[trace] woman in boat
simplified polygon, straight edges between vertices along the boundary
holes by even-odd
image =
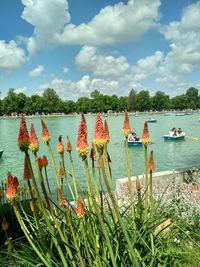
[[[178,132],[177,130],[178,135],[182,135],[182,131],[181,128],[178,128]]]

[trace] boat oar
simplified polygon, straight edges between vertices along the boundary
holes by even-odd
[[[198,141],[199,139],[199,138],[191,136],[185,136],[192,139],[193,140]]]

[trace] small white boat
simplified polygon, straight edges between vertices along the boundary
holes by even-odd
[[[187,114],[183,113],[176,113],[176,116],[185,116]]]
[[[2,150],[0,150],[0,159],[2,156],[4,151]]]
[[[154,123],[158,121],[156,119],[151,117],[152,118],[147,118],[146,122],[149,123]]]
[[[167,134],[169,135],[165,135],[163,136],[164,140],[171,141],[173,141],[184,140],[185,138],[186,133],[184,132],[180,133],[182,134],[172,135]]]

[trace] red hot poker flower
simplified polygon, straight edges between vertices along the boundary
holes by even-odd
[[[38,161],[39,170],[40,169],[42,169],[44,167],[43,162],[43,158],[42,157],[38,157],[37,161]]]
[[[81,122],[79,126],[77,139],[76,148],[80,157],[82,157],[82,159],[85,159],[87,157],[88,151],[89,146],[87,140],[87,127],[85,118],[83,113],[82,112],[82,117]]]
[[[43,163],[43,165],[45,168],[48,164],[48,160],[45,155],[44,155],[42,159]]]
[[[147,169],[150,171],[154,171],[155,169],[154,161],[153,150],[151,150],[149,158],[148,163]]]
[[[61,155],[65,154],[64,153],[64,146],[62,140],[62,136],[60,135],[58,139],[59,143],[58,141],[57,150],[57,152]]]
[[[128,113],[126,110],[124,113],[124,122],[123,129],[122,130],[125,137],[129,137],[127,136],[129,135],[131,131],[129,119]]]
[[[67,140],[66,151],[70,153],[73,149],[72,148],[70,140],[68,136],[67,135]]]
[[[104,124],[104,128],[105,136],[107,140],[108,143],[110,140],[109,131],[107,122],[105,119]]]
[[[76,211],[77,217],[81,218],[82,217],[84,216],[86,211],[85,212],[85,207],[84,202],[81,196],[78,196],[77,202],[77,206]]]
[[[18,138],[18,145],[21,151],[23,151],[23,152],[28,150],[30,142],[29,137],[29,136],[26,124],[25,118],[23,114],[22,114],[20,118],[20,128]]]
[[[11,173],[8,173],[8,180],[7,187],[6,196],[9,200],[13,200],[16,196],[17,197],[18,188],[19,184],[17,177],[13,177]]]
[[[25,155],[24,162],[24,175],[23,176],[24,180],[28,180],[28,179],[32,178],[31,173],[29,167],[27,155]]]
[[[38,139],[36,135],[33,123],[31,123],[30,134],[30,143],[29,147],[31,151],[35,153],[38,152],[39,148],[39,144]]]
[[[51,138],[50,133],[49,135],[48,129],[46,125],[43,120],[44,119],[41,119],[42,129],[42,140],[45,142],[49,142]]]
[[[148,129],[148,125],[146,121],[144,124],[144,127],[143,132],[141,140],[144,145],[147,145],[151,143],[151,140]]]
[[[107,141],[107,136],[105,132],[103,127],[103,123],[101,118],[100,113],[98,113],[95,126],[95,130],[93,142],[94,143],[96,147],[98,152],[101,152],[103,148]]]

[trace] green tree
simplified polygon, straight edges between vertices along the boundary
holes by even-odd
[[[6,97],[3,99],[2,104],[3,109],[3,113],[7,115],[11,115],[12,112],[17,112],[18,108],[17,94],[15,93],[13,88],[10,88]]]
[[[143,90],[137,94],[137,100],[136,107],[138,111],[147,111],[151,110],[151,101],[149,93],[149,91],[145,90]]]
[[[152,106],[153,109],[158,111],[165,110],[169,109],[170,105],[169,96],[164,93],[165,92],[157,91],[155,95],[151,98]]]
[[[195,109],[199,106],[199,102],[198,89],[194,88],[195,87],[191,87],[186,91],[186,95],[188,102],[188,107],[192,109]]]
[[[183,95],[177,96],[171,99],[171,108],[174,109],[179,110],[183,110],[188,108],[188,100],[185,94],[181,94]]]
[[[44,112],[47,113],[59,112],[60,110],[61,101],[60,97],[56,94],[55,90],[51,88],[47,88],[43,93],[42,96],[44,103],[45,107]]]
[[[136,111],[137,94],[137,92],[133,89],[131,89],[130,93],[129,91],[128,102],[128,110],[131,111]]]
[[[90,112],[90,110],[91,100],[89,98],[85,97],[80,97],[82,98],[79,98],[76,104],[76,108],[77,112],[81,112],[85,113]]]

